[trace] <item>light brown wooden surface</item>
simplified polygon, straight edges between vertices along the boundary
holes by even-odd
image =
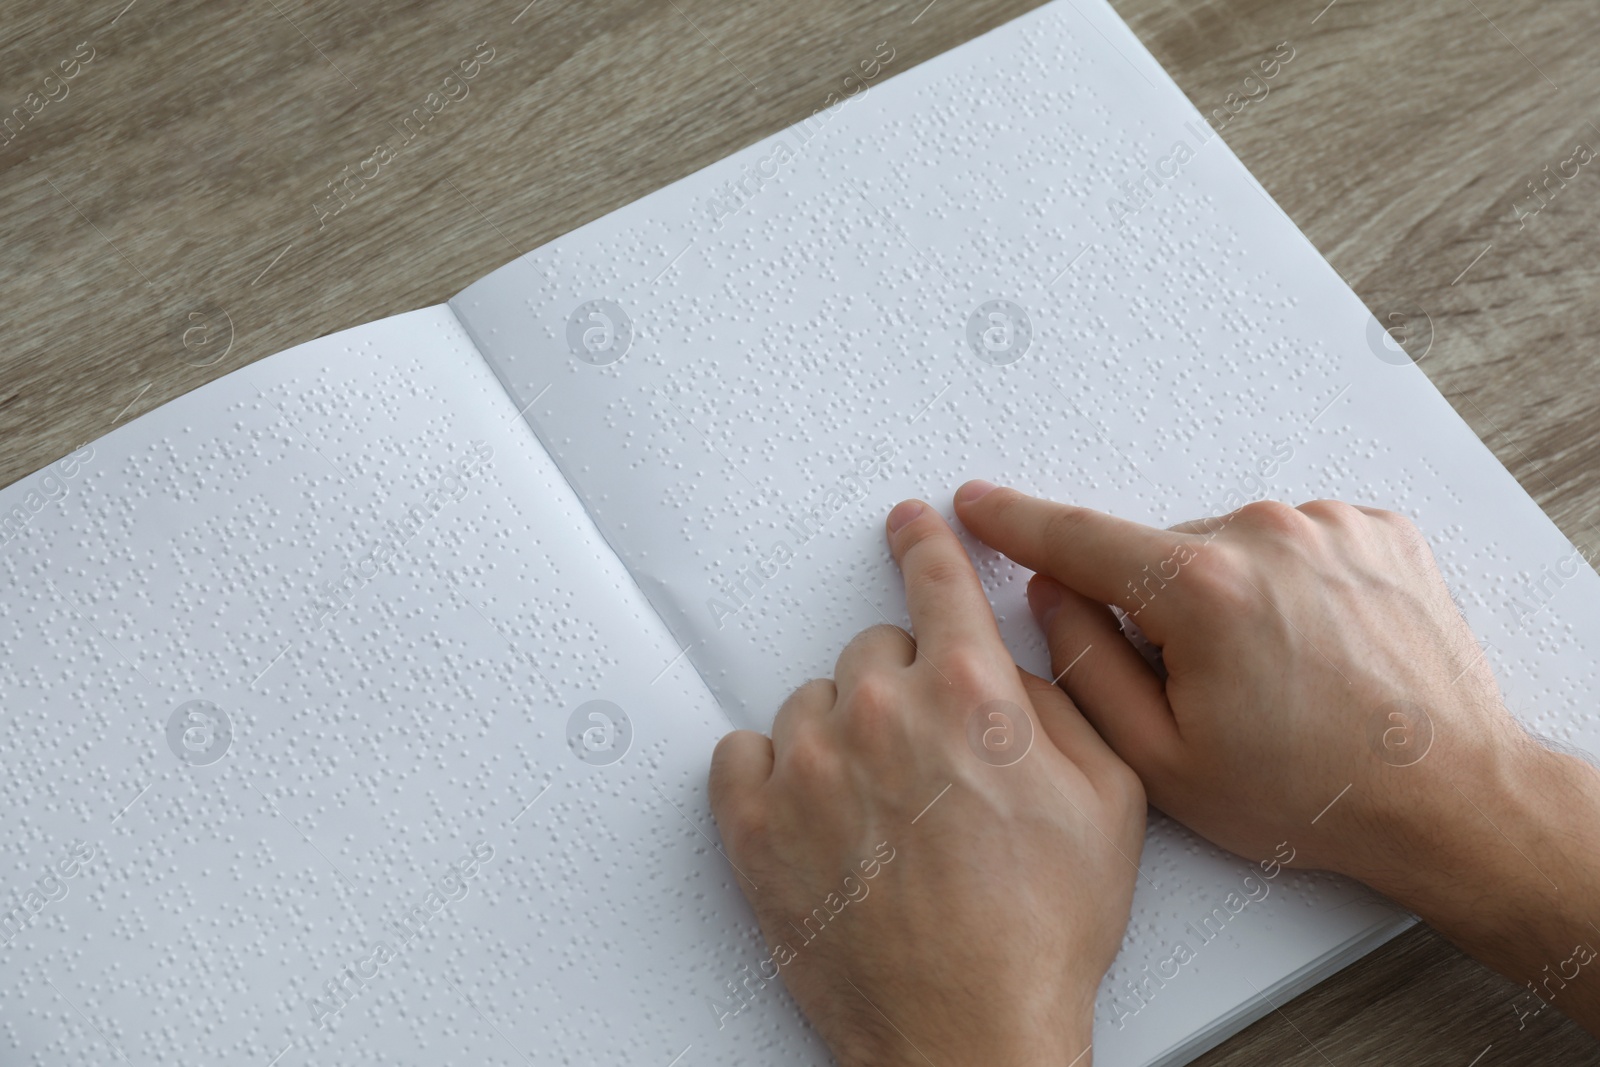
[[[438,0],[434,2],[134,0],[89,5],[0,0],[0,108],[22,107],[83,41],[95,54],[0,152],[0,485],[212,378],[311,337],[442,300],[504,261],[809,114],[881,40],[893,44],[899,72],[1033,7],[1031,0],[923,0],[881,5],[698,0]],[[1374,311],[1420,307],[1432,320],[1433,344],[1422,365],[1463,416],[1575,542],[1599,545],[1600,436],[1592,432],[1600,402],[1590,357],[1600,339],[1597,275],[1600,161],[1584,168],[1534,216],[1518,223],[1514,206],[1581,141],[1600,149],[1600,6],[1589,0],[1517,5],[1507,0],[1118,0],[1119,11],[1202,111],[1222,105],[1258,57],[1287,40],[1296,54],[1264,98],[1231,119],[1223,137]],[[1276,1012],[1200,1061],[1206,1064],[1600,1065],[1596,1043],[1549,1012],[1518,1030],[1513,988],[1424,931],[1415,931]],[[496,52],[475,79],[339,215],[317,223],[330,182],[399,137],[395,127],[482,41]]]

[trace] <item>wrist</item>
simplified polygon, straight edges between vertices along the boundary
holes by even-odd
[[[1330,857],[1329,867],[1368,885],[1424,916],[1455,907],[1457,894],[1477,884],[1504,885],[1508,877],[1519,883],[1525,875],[1538,877],[1513,846],[1526,844],[1508,828],[1542,837],[1547,804],[1545,793],[1553,761],[1564,758],[1534,742],[1507,716],[1469,722],[1467,729],[1438,730],[1426,755],[1412,764],[1373,766],[1368,779],[1355,786],[1363,815]]]
[[[932,1005],[925,1021],[916,1017],[889,1020],[872,1008],[867,1009],[876,1022],[847,1044],[832,1050],[840,1067],[926,1067],[930,1061],[945,1067],[1091,1067],[1094,988],[1065,1002],[1046,1003],[1033,1011],[1005,1012],[971,997],[958,1007]]]
[[[1589,926],[1582,906],[1600,883],[1600,855],[1596,852],[1593,827],[1600,824],[1600,772],[1582,761],[1546,748],[1524,735],[1495,749],[1493,757],[1451,767],[1444,763],[1422,784],[1427,794],[1413,793],[1409,811],[1395,817],[1385,835],[1392,842],[1380,861],[1346,871],[1412,911],[1481,960],[1519,979],[1540,970],[1538,960],[1550,950],[1533,947],[1569,945],[1580,937],[1600,943],[1600,932]]]

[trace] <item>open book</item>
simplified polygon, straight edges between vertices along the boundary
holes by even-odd
[[[316,340],[246,367],[143,417],[0,493],[0,700],[6,772],[0,783],[0,1018],[11,1057],[32,1063],[431,1064],[807,1064],[827,1057],[781,988],[708,812],[704,784],[712,743],[732,725],[764,728],[782,699],[868,624],[907,620],[881,522],[894,501],[917,494],[944,508],[961,480],[978,475],[1159,525],[1228,511],[1253,498],[1341,497],[1403,510],[1424,529],[1514,708],[1542,732],[1592,748],[1600,621],[1597,577],[1257,184],[1102,0],[1059,0],[933,61],[897,74],[891,45],[863,48],[859,79],[824,112],[499,269],[449,302]],[[1354,884],[1223,854],[1159,815],[1152,818],[1129,934],[1097,1005],[1096,1063],[1121,1067],[1184,1061],[1412,921]],[[1007,641],[1024,667],[1045,673],[1046,655],[1022,599],[1025,574],[973,544]]]

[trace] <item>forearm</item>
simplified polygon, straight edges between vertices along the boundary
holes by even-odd
[[[1525,987],[1506,1009],[1522,1022],[1552,1005],[1600,1037],[1600,771],[1577,759],[1530,744],[1520,747],[1496,773],[1446,783],[1450,793],[1439,798],[1438,816],[1416,829],[1410,857],[1387,870],[1362,874],[1369,883],[1419,915],[1465,951]]]

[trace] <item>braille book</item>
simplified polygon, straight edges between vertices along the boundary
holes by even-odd
[[[228,374],[0,491],[0,745],[0,1060],[27,1064],[220,1063],[244,1065],[815,1064],[828,1055],[788,998],[709,815],[704,782],[714,741],[734,726],[764,729],[782,700],[867,625],[908,620],[882,523],[894,501],[919,495],[946,511],[958,483],[979,476],[1160,526],[1231,510],[1255,498],[1339,498],[1400,510],[1419,523],[1476,634],[1512,708],[1538,733],[1595,748],[1600,580],[1414,365],[1428,345],[1426,316],[1377,321],[1240,164],[1215,130],[1234,110],[1196,111],[1103,0],[1060,0],[909,70],[889,42],[864,44],[855,75],[805,120],[502,267],[448,302],[311,341]],[[1356,884],[1265,858],[1227,855],[1153,812],[1129,932],[1096,1006],[1095,1063],[1124,1067],[1184,1062],[1414,921]],[[1030,671],[1049,671],[1016,567],[970,541],[1009,647]],[[1367,741],[1397,768],[1426,754],[1426,730],[1391,748],[1381,723]],[[1260,58],[1263,80],[1296,62],[1288,42]],[[903,856],[925,826],[908,826],[886,845]]]

